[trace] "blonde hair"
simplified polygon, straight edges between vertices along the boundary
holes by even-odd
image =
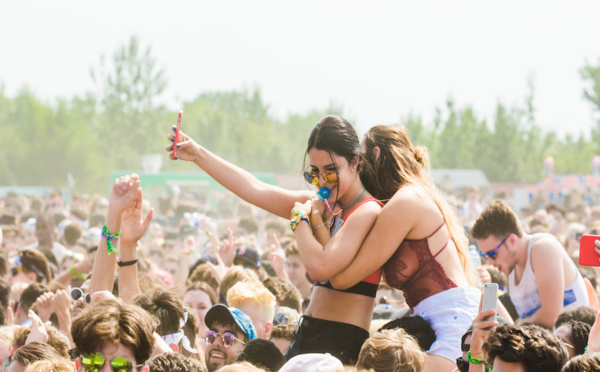
[[[406,333],[402,328],[394,330],[385,330],[376,334],[365,341],[358,356],[357,368],[372,369],[378,372],[421,372],[424,368],[426,358],[426,354],[422,351],[417,342],[414,338]]]
[[[242,281],[237,283],[229,289],[226,296],[228,305],[234,307],[239,308],[249,304],[254,305],[263,311],[268,320],[273,321],[276,304],[276,297],[263,285],[259,282],[246,282]]]
[[[415,185],[425,192],[433,201],[440,211],[456,249],[464,272],[470,285],[478,284],[478,278],[468,256],[468,238],[455,210],[449,204],[434,183],[432,177],[426,170],[430,168],[429,156],[426,148],[421,146],[415,146],[411,143],[407,129],[403,126],[379,125],[371,128],[365,136],[365,158],[372,164],[375,171],[375,190],[371,194],[385,203],[401,188],[407,185]],[[380,153],[379,157],[375,158],[374,151],[375,147],[379,147]]]
[[[25,372],[70,372],[74,371],[74,364],[66,359],[60,359],[56,359],[48,360],[42,360],[35,362],[31,364],[26,368]]]
[[[238,265],[234,265],[227,270],[220,283],[218,289],[219,294],[226,297],[227,294],[230,288],[234,286],[238,282],[243,281],[247,281],[260,282],[257,274],[253,270],[244,268],[244,267]]]

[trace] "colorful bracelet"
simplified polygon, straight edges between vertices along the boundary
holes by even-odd
[[[483,364],[485,365],[486,369],[487,372],[492,372],[492,369],[488,362],[483,358],[476,357],[471,354],[469,350],[468,352],[467,357],[469,363],[476,364],[476,365]]]
[[[303,211],[299,210],[295,212],[290,221],[290,226],[293,233],[295,234],[295,230],[297,226],[302,220],[306,221],[309,225],[310,227],[310,220],[307,213]]]
[[[112,242],[114,241],[114,242],[118,241],[121,233],[121,230],[117,233],[113,234],[110,233],[105,225],[103,227],[101,235],[105,238],[107,239],[107,244],[108,256],[118,251]]]

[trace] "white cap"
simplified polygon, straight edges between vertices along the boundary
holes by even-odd
[[[344,371],[344,367],[341,361],[327,353],[328,354],[312,353],[307,354],[303,354],[295,356],[282,366],[279,372],[302,372],[306,371],[317,372],[330,372],[337,371],[342,372]]]

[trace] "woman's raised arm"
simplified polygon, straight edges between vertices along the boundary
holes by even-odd
[[[303,191],[293,191],[264,183],[245,170],[221,158],[200,145],[180,130],[178,142],[177,159],[193,162],[223,186],[244,200],[275,215],[288,219],[289,213],[295,202],[304,202],[310,199],[315,194],[309,190]],[[173,148],[174,132],[167,137],[171,144],[166,147],[166,151],[171,152]],[[171,153],[170,158],[175,160]]]

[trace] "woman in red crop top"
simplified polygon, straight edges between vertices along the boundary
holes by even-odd
[[[296,238],[302,260],[309,274],[317,283],[313,289],[310,303],[300,323],[295,340],[287,354],[288,358],[305,353],[330,353],[346,364],[355,362],[363,342],[368,338],[376,291],[380,280],[380,268],[375,268],[347,290],[340,291],[332,288],[327,279],[349,265],[375,221],[383,205],[370,195],[373,177],[368,177],[369,164],[363,158],[358,136],[352,126],[345,119],[335,116],[326,116],[311,131],[306,152],[309,162],[309,171],[304,177],[319,190],[329,189],[329,194],[325,203],[315,199],[314,191],[294,191],[263,183],[249,173],[208,151],[182,132],[177,153],[179,159],[194,162],[222,185],[246,201],[283,218],[288,218],[298,210],[310,211],[310,225],[303,220],[296,225]],[[336,241],[330,240],[330,227],[336,234]],[[168,145],[165,150],[172,151],[172,145]],[[169,140],[173,141],[174,135],[169,135]]]
[[[349,288],[374,270],[383,266],[384,277],[390,286],[403,290],[408,304],[413,310],[413,314],[421,316],[429,321],[436,332],[436,340],[428,352],[426,371],[450,371],[456,368],[455,359],[461,356],[460,339],[476,315],[481,291],[472,285],[478,282],[467,255],[467,237],[456,215],[435,186],[426,170],[428,163],[426,148],[412,146],[406,128],[391,126],[375,126],[369,130],[363,143],[366,157],[376,171],[374,197],[387,202],[352,263],[341,272],[330,279],[334,288]]]

